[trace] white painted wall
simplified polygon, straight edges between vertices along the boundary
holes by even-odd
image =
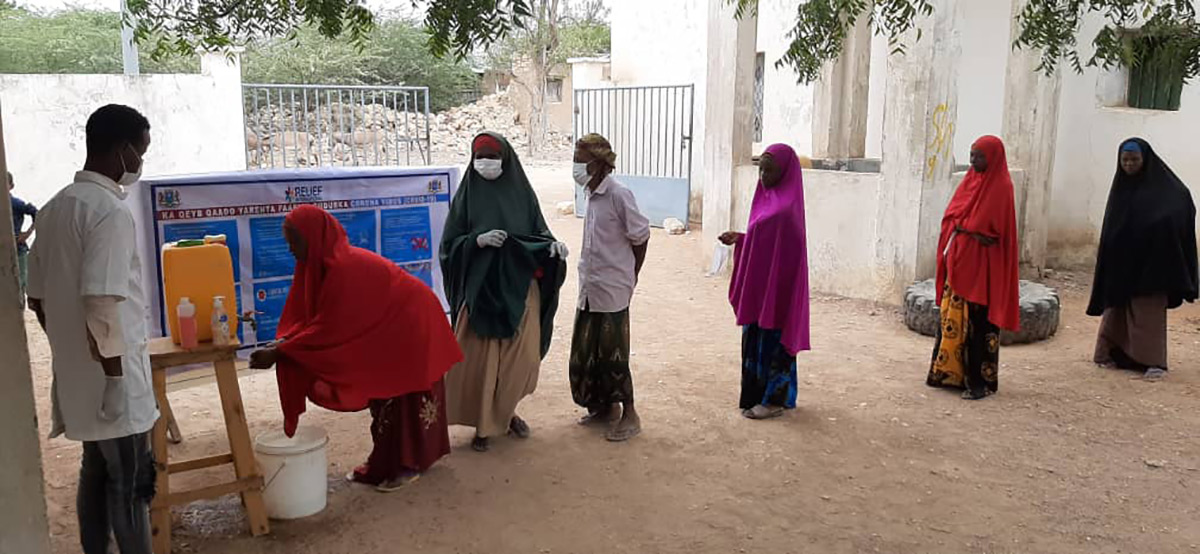
[[[692,197],[692,214],[701,214],[702,186],[698,186],[695,173],[702,166],[705,138],[704,130],[706,90],[708,13],[709,0],[611,0],[611,24],[612,34],[611,75],[613,83],[618,86],[694,85],[693,133],[690,147],[693,172]]]
[[[613,85],[610,75],[611,71],[611,62],[606,58],[580,58],[568,60],[571,70],[571,80],[574,90],[584,89],[607,88]]]
[[[798,154],[811,156],[812,150],[813,89],[811,85],[799,84],[793,70],[787,66],[776,68],[776,63],[786,51],[790,43],[788,34],[794,22],[798,2],[794,0],[760,0],[757,37],[757,51],[765,53],[764,97],[763,116],[763,140],[755,146],[754,154],[759,154],[765,147],[775,143],[784,143],[793,147]]]
[[[804,172],[809,277],[811,291],[855,298],[876,299],[879,291],[884,286],[880,272],[874,270],[879,266],[875,250],[876,240],[887,241],[888,237],[877,237],[874,206],[881,182],[880,174],[809,170]],[[745,232],[757,181],[757,171],[755,166],[739,166],[736,172],[732,218],[734,230]]]
[[[112,103],[126,104],[142,112],[151,123],[152,145],[145,159],[145,174],[151,176],[246,169],[239,62],[218,54],[209,54],[203,60],[204,73],[199,75],[145,75],[134,77],[118,75],[0,75],[0,108],[4,119],[9,169],[13,173],[17,186],[13,194],[40,206],[72,181],[74,173],[82,167],[86,154],[84,129],[89,114],[102,105]]]
[[[1200,83],[1185,85],[1179,112],[1151,111],[1109,106],[1124,104],[1124,75],[1091,68],[1079,75],[1069,69],[1064,72],[1054,173],[1050,202],[1048,258],[1053,266],[1089,266],[1093,263],[1108,194],[1117,164],[1117,149],[1124,139],[1134,136],[1145,138],[1183,181],[1188,184],[1194,198],[1200,200],[1200,160],[1196,156],[1196,130],[1200,128]],[[1085,23],[1082,36],[1093,37],[1100,24],[1094,20]],[[1080,56],[1086,60],[1091,54],[1090,48],[1084,48]]]
[[[882,154],[884,110],[886,95],[887,60],[889,53],[888,39],[884,36],[873,33],[871,47],[871,59],[869,71],[868,113],[867,120],[866,149],[865,154],[867,158],[881,158]]]
[[[954,144],[954,159],[959,163],[968,163],[971,144],[982,135],[1000,135],[1002,131],[1006,70],[1010,48],[1011,0],[960,0],[963,13],[960,32],[962,51],[958,71],[958,97],[957,128]]]

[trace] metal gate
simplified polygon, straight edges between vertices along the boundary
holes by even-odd
[[[575,90],[573,131],[576,138],[592,133],[603,135],[611,142],[618,157],[615,175],[634,192],[640,207],[655,226],[661,226],[666,218],[676,218],[686,224],[689,220],[692,159],[691,143],[693,128],[694,85],[671,86],[625,87]],[[582,189],[576,188],[576,214],[582,216],[585,212],[585,195]]]
[[[430,131],[429,92],[428,87],[401,87],[243,84],[247,168],[253,169],[334,166],[392,166],[430,163]]]

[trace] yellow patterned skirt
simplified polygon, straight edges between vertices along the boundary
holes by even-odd
[[[976,399],[995,393],[998,389],[1000,329],[988,320],[988,307],[968,302],[959,296],[947,285],[944,290],[940,310],[940,325],[926,384],[935,387],[949,387],[965,389],[964,397]]]

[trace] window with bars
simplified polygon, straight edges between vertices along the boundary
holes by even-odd
[[[1130,68],[1127,92],[1127,106],[1134,108],[1152,110],[1176,111],[1180,109],[1181,94],[1185,79],[1184,59],[1173,49],[1165,47],[1166,42],[1163,38],[1148,36],[1139,36],[1132,39],[1135,43],[1134,48],[1142,53],[1138,62]]]
[[[756,56],[754,79],[753,120],[753,141],[756,143],[761,143],[763,139],[763,120],[764,98],[765,72],[765,54],[759,51]]]

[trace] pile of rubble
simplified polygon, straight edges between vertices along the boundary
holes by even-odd
[[[489,131],[505,136],[517,152],[522,154],[526,152],[529,144],[529,135],[525,122],[520,121],[510,95],[505,92],[482,97],[474,103],[449,109],[434,116],[431,131],[432,150],[439,161],[460,161],[469,157],[471,140],[482,131]],[[565,153],[570,156],[571,142],[569,137],[550,129],[547,133],[545,142],[539,147],[539,157]]]
[[[381,104],[307,104],[302,101],[248,106],[246,136],[249,164],[253,168],[340,165],[404,165],[421,164],[428,154],[423,146],[425,114],[412,110]],[[429,132],[432,163],[451,164],[463,163],[469,156],[471,139],[484,130],[504,134],[518,153],[525,154],[529,145],[528,129],[520,120],[508,92],[483,97],[476,102],[431,115]],[[550,130],[539,150],[538,157],[557,159],[571,156],[571,138]]]

